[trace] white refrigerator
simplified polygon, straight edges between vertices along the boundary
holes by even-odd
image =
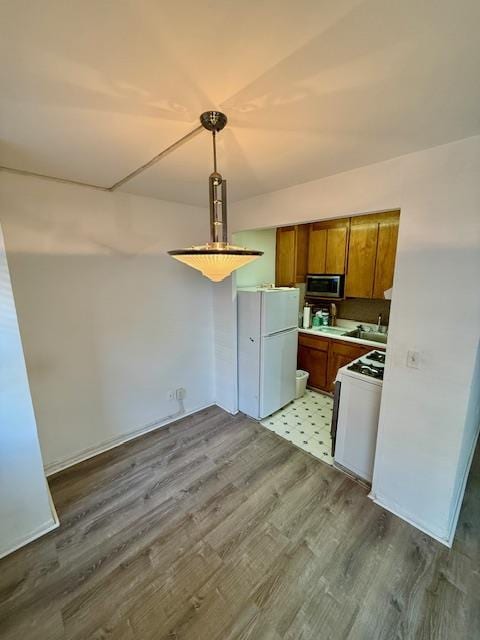
[[[238,366],[239,388],[239,410],[255,419],[262,419],[280,409],[295,398],[298,334],[299,290],[295,288],[251,288],[238,290]]]

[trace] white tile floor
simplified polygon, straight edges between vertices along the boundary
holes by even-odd
[[[331,456],[331,439],[330,432],[333,401],[331,397],[312,390],[308,389],[302,398],[293,401],[284,408],[261,421],[262,425],[328,464],[332,464],[333,460]]]

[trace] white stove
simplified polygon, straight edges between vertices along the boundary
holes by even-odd
[[[383,378],[385,362],[385,352],[374,350],[339,369],[336,379],[334,404],[332,422],[332,452],[335,464],[362,479],[371,482],[373,476],[373,472]]]
[[[349,364],[341,368],[338,372],[337,379],[341,376],[348,375],[361,380],[367,380],[370,382],[381,386],[383,382],[384,369],[385,365],[385,352],[374,350],[363,356],[356,359]]]

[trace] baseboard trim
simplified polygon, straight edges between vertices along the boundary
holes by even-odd
[[[214,401],[206,404],[197,406],[190,410],[176,414],[163,418],[121,435],[112,439],[106,440],[92,447],[83,450],[71,457],[51,462],[44,466],[44,470],[47,477],[55,474],[81,462],[89,459],[157,429],[163,428],[180,419],[194,414],[215,404]]]
[[[405,521],[409,524],[441,543],[448,547],[450,547],[449,541],[447,536],[443,537],[431,531],[426,524],[420,522],[405,512],[400,508],[390,505],[388,501],[384,497],[377,494],[370,493],[368,497],[373,500],[374,503]]]
[[[426,524],[419,521],[396,506],[392,507],[384,497],[378,494],[370,493],[369,496],[375,503],[394,514],[449,548],[451,548],[453,544],[461,508],[468,478],[480,433],[480,423],[479,425],[472,446],[459,490],[456,499],[455,506],[448,530],[444,536],[432,532]]]
[[[228,408],[220,403],[218,402],[214,403],[221,409],[228,413],[232,415],[235,415],[239,413],[239,412],[238,408],[232,410],[232,408]]]
[[[470,453],[468,461],[464,471],[464,474],[462,480],[456,499],[455,507],[450,524],[449,543],[450,548],[452,546],[457,527],[458,521],[468,479],[480,432],[480,423],[479,423]]]
[[[43,524],[39,527],[17,541],[15,543],[12,548],[4,549],[0,549],[0,559],[7,556],[28,544],[59,527],[59,522],[56,516],[56,512],[52,512],[52,521]]]

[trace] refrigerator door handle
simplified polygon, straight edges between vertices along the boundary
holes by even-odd
[[[294,331],[298,331],[298,327],[297,326],[293,326],[278,331],[262,335],[263,338],[271,337],[279,335],[288,333]]]

